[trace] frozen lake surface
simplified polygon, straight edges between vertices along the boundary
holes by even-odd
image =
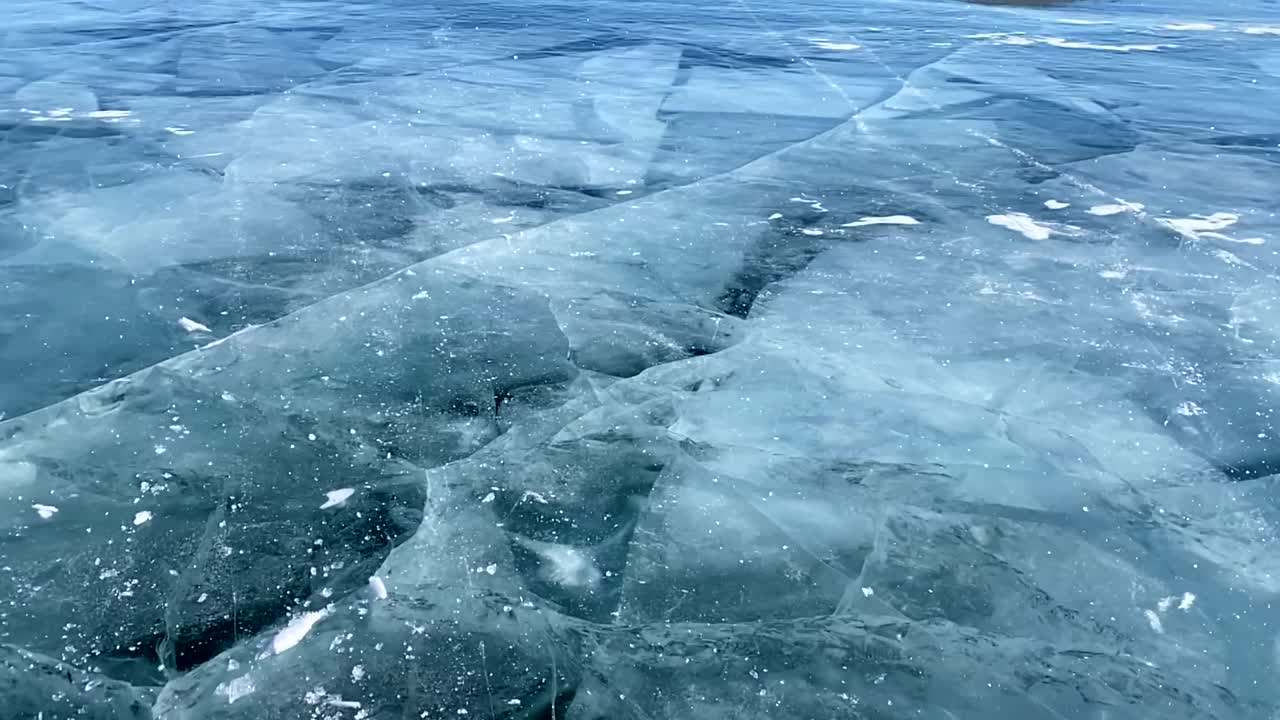
[[[383,720],[413,718],[508,720],[1274,720],[1280,708],[1280,7],[1275,0],[1011,2],[946,0],[430,3],[406,0],[5,0],[0,8],[0,720]]]

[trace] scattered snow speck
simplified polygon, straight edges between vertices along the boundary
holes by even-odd
[[[179,318],[178,323],[181,328],[188,333],[199,332],[211,332],[210,328],[203,324],[183,316]]]
[[[858,227],[876,225],[915,225],[920,224],[918,220],[910,216],[902,215],[893,215],[889,216],[868,216],[852,222],[843,224],[842,227]]]
[[[379,600],[385,600],[388,596],[388,592],[384,582],[380,577],[376,576],[370,577],[368,582],[371,590],[375,598]]]
[[[1046,240],[1055,232],[1048,226],[1040,223],[1024,213],[1013,213],[990,215],[985,218],[990,224],[1002,227],[1019,233],[1032,240]]]
[[[272,649],[275,654],[280,654],[297,645],[321,619],[328,615],[328,610],[319,610],[300,614],[289,622],[286,626],[276,633],[272,640]]]
[[[320,509],[326,509],[341,505],[347,501],[356,491],[352,488],[342,488],[326,492],[326,500],[320,507]]]
[[[149,511],[140,511],[135,514],[132,525],[139,526],[148,522],[153,518],[153,513]]]
[[[1177,414],[1189,417],[1203,415],[1207,412],[1196,403],[1191,401],[1184,401],[1174,409]]]
[[[1053,199],[1049,199],[1044,202],[1045,207],[1052,210],[1063,209],[1069,207],[1071,203],[1068,203]]]
[[[40,504],[33,504],[32,507],[42,519],[49,519],[60,510],[56,506]]]

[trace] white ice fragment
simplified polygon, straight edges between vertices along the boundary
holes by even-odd
[[[512,222],[515,218],[514,214],[510,214],[504,217],[491,219],[490,222],[493,224],[503,224],[507,223]]]
[[[189,135],[194,133],[195,131],[189,129],[173,126],[163,128],[167,131],[173,134],[178,135]]]
[[[1097,273],[1102,277],[1108,279],[1114,279],[1118,280],[1127,277],[1127,271],[1123,270],[1104,270]]]
[[[1248,26],[1243,29],[1244,34],[1257,35],[1280,35],[1280,26]]]
[[[210,328],[203,324],[183,316],[179,318],[178,323],[183,330],[189,333],[198,332],[211,332]]]
[[[1179,610],[1186,611],[1190,610],[1196,601],[1196,594],[1189,592],[1184,592],[1177,606]]]
[[[247,675],[243,675],[228,681],[219,684],[215,689],[215,693],[227,698],[228,704],[231,704],[246,696],[255,692],[256,688],[251,678]]]
[[[496,574],[497,570],[497,564],[489,564],[484,568],[484,572],[492,576]]]
[[[276,633],[272,640],[272,649],[275,654],[280,654],[297,645],[319,621],[328,615],[330,611],[324,610],[305,612],[295,617],[282,629]]]
[[[633,194],[634,191],[630,190],[619,190],[614,193],[620,196],[624,196],[628,195]]]
[[[482,504],[490,503],[495,501],[496,497],[495,492],[489,492],[481,500]]]
[[[1071,203],[1068,203],[1054,199],[1049,199],[1044,202],[1045,207],[1052,210],[1063,209],[1069,207]]]
[[[522,704],[521,700],[515,698],[508,700],[506,704],[510,706],[518,706]]]
[[[326,492],[327,499],[320,507],[320,509],[326,509],[341,505],[347,501],[356,491],[352,488],[342,488]]]
[[[547,499],[540,493],[533,491],[525,491],[522,496],[521,502],[531,499],[539,503],[544,504],[548,503]]]
[[[132,114],[130,110],[97,110],[86,113],[85,117],[96,119],[105,119],[109,120],[116,119],[122,119],[128,117]]]
[[[864,596],[865,597],[869,598],[873,596],[874,592],[873,588],[869,587],[862,587],[861,591]]]
[[[811,236],[820,236],[824,234],[823,230],[808,228],[806,228],[801,231],[804,235]]]
[[[142,525],[150,521],[153,517],[153,513],[149,511],[140,511],[135,514],[133,521],[133,525],[138,526]]]
[[[1162,633],[1164,632],[1162,623],[1158,614],[1154,610],[1146,609],[1144,613],[1152,630],[1158,633]]]
[[[429,298],[429,293],[424,290],[418,292],[411,296],[411,299],[416,300],[426,299]]]
[[[379,576],[371,576],[368,581],[371,590],[376,600],[385,600],[388,596],[388,592],[384,582]]]
[[[1024,213],[1013,213],[990,215],[985,218],[990,223],[1017,232],[1032,240],[1046,240],[1055,232],[1048,226],[1040,223]]]
[[[353,682],[360,682],[366,675],[365,668],[361,665],[355,665],[351,671],[351,677]]]
[[[40,504],[33,504],[32,507],[42,519],[49,519],[60,510],[56,506]]]
[[[915,225],[920,224],[918,220],[910,216],[902,215],[892,215],[890,216],[871,216],[863,217],[855,221],[843,224],[842,227],[858,227],[876,225]]]
[[[782,213],[775,212],[768,217],[769,220],[773,220],[780,219],[784,216],[783,215]]]
[[[1157,604],[1157,610],[1161,613],[1167,612],[1176,598],[1172,596],[1168,596],[1159,600]]]
[[[1185,22],[1183,23],[1171,23],[1160,26],[1164,29],[1180,31],[1210,31],[1216,28],[1215,24],[1204,22]]]

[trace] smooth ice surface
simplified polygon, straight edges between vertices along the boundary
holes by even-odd
[[[520,720],[1060,720],[1273,720],[1280,711],[1280,426],[1280,7],[1270,0],[1151,4],[1127,0],[871,0],[855,3],[546,2],[11,0],[0,5],[0,716],[0,720],[368,720],[445,717]]]

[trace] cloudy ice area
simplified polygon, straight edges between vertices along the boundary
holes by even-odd
[[[0,23],[0,720],[748,720],[1275,720],[1280,714],[1280,8],[1275,0],[1009,0],[430,2],[404,0],[4,0]]]

